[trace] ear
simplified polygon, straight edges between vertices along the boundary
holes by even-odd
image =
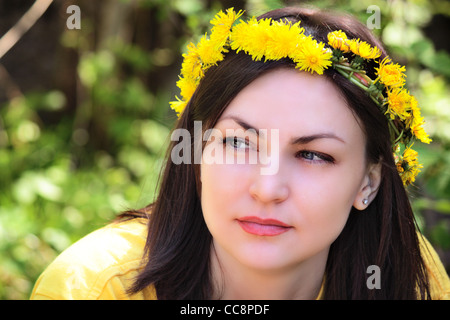
[[[360,189],[357,194],[354,201],[353,206],[358,210],[363,210],[367,208],[377,195],[381,181],[381,172],[382,167],[381,162],[376,164],[372,164],[368,166],[367,170],[362,182]]]

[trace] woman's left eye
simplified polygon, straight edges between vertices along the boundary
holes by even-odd
[[[310,151],[304,150],[306,151],[301,151],[297,153],[297,157],[300,158],[304,159],[313,163],[334,163],[334,159],[330,156],[322,153]]]

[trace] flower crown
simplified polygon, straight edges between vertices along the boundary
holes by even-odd
[[[405,186],[411,184],[423,166],[418,161],[418,153],[411,148],[416,140],[429,144],[431,140],[423,128],[424,119],[421,115],[417,100],[404,88],[405,80],[405,67],[393,63],[389,57],[378,59],[381,55],[381,50],[359,39],[348,39],[346,34],[340,30],[328,33],[328,44],[318,42],[310,36],[306,36],[300,22],[294,23],[287,21],[275,21],[271,19],[257,19],[253,17],[246,22],[242,20],[234,26],[235,21],[242,15],[242,11],[236,12],[231,8],[220,12],[209,22],[213,25],[209,39],[205,34],[196,46],[192,42],[188,46],[188,52],[184,54],[180,77],[176,84],[181,90],[181,98],[170,103],[171,107],[179,116],[186,106],[207,70],[224,59],[224,55],[231,49],[237,53],[242,51],[249,55],[256,61],[278,60],[284,58],[290,58],[296,65],[297,69],[319,74],[323,74],[324,69],[331,67],[364,91],[379,107],[388,120],[393,153],[395,157],[397,169]],[[363,67],[366,60],[374,60],[379,64],[375,69],[375,79],[370,79]],[[401,153],[400,143],[404,146]]]

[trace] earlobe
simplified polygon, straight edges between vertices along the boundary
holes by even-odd
[[[353,204],[354,207],[358,210],[365,210],[375,198],[378,192],[381,181],[381,172],[382,167],[381,162],[369,165],[360,190],[357,195]]]

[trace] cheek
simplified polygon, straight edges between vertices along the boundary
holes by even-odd
[[[201,164],[202,173],[201,204],[204,220],[209,231],[215,240],[222,246],[226,247],[231,244],[235,244],[236,237],[230,237],[230,235],[240,231],[232,222],[236,217],[236,212],[242,212],[248,205],[245,200],[247,194],[245,188],[245,182],[247,179],[241,179],[246,174],[241,165],[237,166],[221,164],[215,164],[207,165]]]
[[[330,170],[329,174],[325,173],[299,176],[295,187],[293,196],[295,200],[297,211],[301,213],[298,217],[299,221],[300,229],[308,230],[309,237],[316,239],[320,238],[332,242],[340,234],[346,223],[355,198],[359,189],[359,178],[353,171],[354,175],[346,176],[345,171],[338,172]]]
[[[245,170],[241,167],[245,165],[210,164],[201,164],[201,178],[202,182],[201,195],[201,204],[205,220],[218,219],[225,219],[227,211],[232,211],[232,207],[237,206],[245,193],[245,179],[242,179],[245,174]]]

